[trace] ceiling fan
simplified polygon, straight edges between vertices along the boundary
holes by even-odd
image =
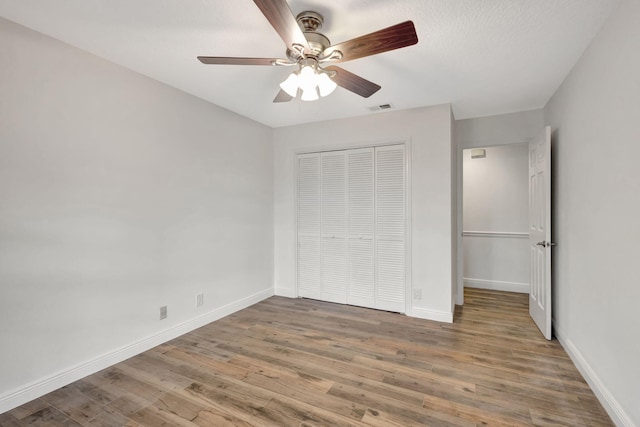
[[[416,44],[418,40],[413,21],[408,21],[344,42],[332,45],[327,37],[319,32],[324,22],[322,15],[312,11],[306,11],[294,16],[285,0],[254,0],[254,2],[286,44],[286,59],[274,58],[222,57],[198,56],[198,60],[205,64],[287,66],[298,66],[296,70],[280,85],[281,89],[272,102],[288,102],[300,94],[303,101],[311,101],[327,95],[340,86],[367,99],[382,87],[333,64],[340,63],[393,50]]]

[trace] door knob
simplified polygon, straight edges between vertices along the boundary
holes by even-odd
[[[535,244],[543,247],[547,247],[556,246],[557,244],[553,242],[548,242],[543,240],[542,242],[538,242]]]

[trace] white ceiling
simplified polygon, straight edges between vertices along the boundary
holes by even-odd
[[[326,98],[313,102],[272,103],[279,84],[292,71],[288,67],[204,65],[196,60],[196,56],[284,57],[284,44],[252,1],[242,0],[0,0],[0,16],[68,43],[272,127],[370,114],[370,107],[388,103],[399,109],[451,103],[457,119],[542,108],[565,77],[619,0],[288,0],[294,14],[309,9],[324,14],[325,24],[321,31],[335,44],[408,20],[413,20],[420,40],[417,45],[340,64],[346,69],[382,86],[380,91],[366,99],[340,88]]]

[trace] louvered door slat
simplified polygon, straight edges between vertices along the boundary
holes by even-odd
[[[321,180],[320,169],[320,156],[316,154],[301,156],[298,159],[298,232],[319,235],[320,231],[320,184]]]
[[[377,246],[377,269],[376,308],[393,311],[403,311],[405,304],[404,298],[405,292],[405,271],[404,242],[397,240],[387,240],[379,239]]]
[[[348,154],[348,181],[349,235],[356,237],[365,236],[372,237],[374,232],[374,149],[364,149],[362,150],[354,150]]]
[[[375,292],[374,269],[374,249],[373,240],[357,239],[350,239],[349,252],[349,272],[348,303],[354,305],[375,308]]]
[[[322,156],[322,232],[324,236],[328,234],[335,235],[344,236],[346,232],[346,155],[342,152],[324,153]]]
[[[347,303],[347,264],[345,247],[346,243],[344,238],[334,238],[324,237],[322,251],[322,299],[326,301],[341,303]]]
[[[316,299],[321,299],[321,259],[320,238],[318,237],[299,235],[298,238],[298,293],[300,297],[304,297]]]
[[[377,217],[376,232],[379,237],[389,238],[394,237],[403,239],[405,232],[405,166],[404,147],[381,147],[376,150],[376,213]]]

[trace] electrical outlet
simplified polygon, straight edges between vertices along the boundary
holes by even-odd
[[[167,306],[163,306],[161,307],[160,308],[160,320],[167,318]]]
[[[197,294],[196,299],[196,307],[200,307],[203,306],[204,302],[204,293],[199,293],[201,294]]]
[[[413,296],[415,300],[421,300],[422,296],[422,294],[421,289],[414,289],[413,292]]]

